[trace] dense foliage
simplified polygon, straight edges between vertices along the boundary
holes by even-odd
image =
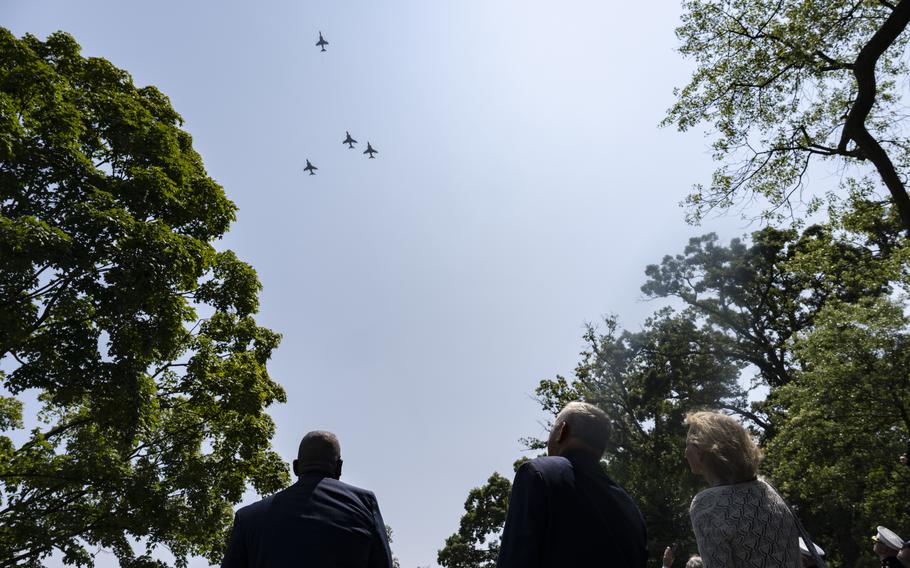
[[[152,554],[164,548],[180,566],[194,553],[218,562],[233,508],[250,482],[260,492],[271,492],[287,483],[287,468],[269,446],[274,427],[264,408],[285,398],[282,388],[269,378],[265,365],[280,337],[255,323],[260,286],[255,271],[229,251],[217,252],[212,245],[234,220],[235,206],[206,172],[167,97],[153,87],[135,88],[129,75],[103,59],[83,57],[73,37],[55,32],[45,41],[0,31],[0,418],[0,566],[41,566],[45,557],[57,551],[67,564],[93,565],[93,550],[111,549],[123,566],[158,565]],[[40,424],[23,432],[23,404],[40,408]]]
[[[787,420],[767,445],[768,466],[780,488],[800,510],[805,523],[816,531],[817,538],[843,565],[854,566],[859,559],[871,566],[877,565],[869,553],[868,540],[876,525],[883,524],[908,538],[910,505],[906,497],[910,488],[910,473],[895,458],[906,450],[907,435],[910,430],[910,340],[906,305],[885,299],[831,305],[818,316],[814,332],[798,344],[796,355],[804,369],[798,380],[774,392],[774,403],[787,410]]]
[[[511,488],[511,482],[506,478],[494,472],[483,486],[471,490],[465,503],[465,513],[461,519],[458,532],[447,538],[444,547],[439,551],[437,562],[445,568],[495,568],[498,555],[501,530],[505,522]],[[516,470],[524,460],[515,463]]]

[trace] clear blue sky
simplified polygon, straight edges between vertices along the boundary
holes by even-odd
[[[232,249],[256,268],[264,285],[259,321],[285,336],[269,370],[288,392],[288,404],[271,409],[278,426],[275,448],[290,461],[302,434],[313,429],[335,430],[342,442],[346,481],[373,489],[395,534],[394,550],[405,568],[435,565],[436,552],[457,526],[467,492],[496,470],[511,476],[511,462],[522,455],[519,437],[543,435],[544,415],[531,397],[538,380],[571,373],[578,357],[584,323],[615,312],[633,329],[657,306],[640,301],[644,266],[681,251],[688,237],[712,230],[727,239],[750,229],[732,216],[689,227],[678,204],[693,183],[708,181],[712,166],[704,135],[656,127],[692,67],[675,52],[678,1],[648,3],[526,0],[258,2],[184,1],[129,2],[2,0],[0,23],[18,35],[70,31],[89,56],[102,56],[130,72],[138,85],[154,84],[172,99],[209,171],[239,207],[239,219],[219,246]],[[341,145],[346,129],[361,143],[356,151]],[[360,154],[368,140],[380,152],[374,161]],[[330,43],[326,54],[314,47],[320,29]],[[305,158],[319,167],[318,176],[304,175]]]

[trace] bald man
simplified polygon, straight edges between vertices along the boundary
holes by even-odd
[[[392,568],[392,558],[382,517],[374,493],[340,481],[342,463],[340,445],[335,435],[324,430],[307,433],[300,444],[297,458],[293,463],[293,470],[299,480],[291,487],[237,511],[222,568],[272,568],[293,566],[303,568]]]
[[[595,406],[581,402],[574,402],[567,405],[557,416],[548,441],[548,456],[531,460],[520,467],[515,476],[497,564],[497,568],[581,568],[599,566],[609,566],[617,568],[645,568],[647,555],[645,523],[639,509],[627,493],[606,475],[600,463],[609,436],[610,422],[604,412]]]

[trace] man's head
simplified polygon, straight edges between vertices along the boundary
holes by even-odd
[[[564,455],[569,450],[581,450],[599,457],[604,453],[610,433],[610,420],[602,410],[594,405],[582,402],[571,402],[565,406],[557,416],[549,436],[547,447],[549,455],[554,456]]]
[[[326,431],[313,431],[306,434],[300,443],[297,458],[293,463],[293,471],[298,476],[311,472],[323,472],[336,479],[340,479],[342,467],[342,461],[339,441],[333,433]]]
[[[901,549],[904,541],[895,533],[886,527],[878,526],[876,534],[872,536],[873,546],[873,551],[882,559],[889,557],[896,557]]]

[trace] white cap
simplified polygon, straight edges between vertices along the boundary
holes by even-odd
[[[805,556],[812,556],[803,538],[799,536],[799,546],[801,554]],[[818,556],[822,558],[825,554],[823,549],[813,542],[813,545]]]
[[[901,550],[904,540],[895,533],[889,529],[883,526],[877,526],[877,534],[872,537],[872,540],[882,543],[883,545],[896,551]]]

